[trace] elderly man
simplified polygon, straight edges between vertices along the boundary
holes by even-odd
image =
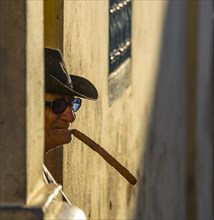
[[[97,99],[98,95],[97,91],[95,87],[91,82],[84,78],[79,76],[73,75],[68,74],[60,50],[56,49],[49,48],[45,48],[45,153],[56,147],[70,142],[72,138],[71,137],[71,133],[70,124],[74,121],[76,117],[76,113],[79,109],[82,103],[81,98],[93,100]],[[63,216],[63,219],[86,219],[84,213],[78,208],[72,205],[71,204],[63,192],[61,191],[63,197],[64,203],[63,207],[67,210],[66,213],[69,213]],[[45,166],[43,166],[43,170],[44,178],[45,182],[49,184],[57,184]]]
[[[84,78],[79,76],[73,75],[69,75],[66,69],[61,52],[57,49],[45,48],[45,151],[47,152],[55,147],[71,142],[71,134],[70,125],[75,119],[75,114],[79,109],[81,105],[81,98],[93,100],[97,99],[98,95],[97,91],[95,87],[91,82]]]

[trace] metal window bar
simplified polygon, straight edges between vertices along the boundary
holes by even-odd
[[[110,73],[117,69],[127,58],[131,57],[131,7],[131,0],[109,0],[109,73]]]

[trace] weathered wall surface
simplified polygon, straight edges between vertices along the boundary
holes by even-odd
[[[132,83],[112,105],[108,106],[108,18],[108,3],[104,1],[64,1],[64,37],[63,41],[65,58],[69,71],[85,76],[95,83],[100,94],[97,102],[84,101],[82,110],[78,113],[74,126],[87,134],[102,145],[133,172],[139,178],[136,186],[131,186],[114,170],[110,167],[97,155],[77,140],[64,147],[64,189],[73,203],[83,208],[87,216],[93,219],[114,219],[118,218],[155,219],[159,218],[166,219],[182,219],[196,216],[195,183],[194,166],[195,134],[194,124],[196,123],[195,112],[196,94],[191,90],[196,88],[196,61],[195,57],[197,45],[197,4],[177,1],[133,1],[132,30]]]
[[[43,158],[43,139],[44,141],[43,124],[44,120],[43,115],[43,60],[43,14],[36,18],[38,13],[43,13],[43,6],[42,2],[9,1],[1,1],[1,42],[0,46],[1,52],[1,63],[0,67],[1,73],[1,111],[1,152],[0,156],[1,166],[1,198],[0,200],[2,204],[11,204],[16,205],[25,204],[30,195],[35,189],[38,184],[42,182],[42,177],[41,173]]]
[[[214,172],[213,168],[214,160],[213,155],[214,133],[214,102],[213,104],[214,96],[214,68],[213,57],[214,53],[212,49],[214,45],[214,9],[213,2],[209,1],[202,1],[199,3],[198,18],[198,41],[197,68],[198,70],[196,86],[197,85],[196,117],[197,121],[196,126],[196,167],[195,171],[196,181],[196,215],[198,219],[214,219],[214,197],[213,199],[214,194],[213,190],[214,182]]]
[[[156,75],[152,82],[148,85],[153,87],[153,96],[149,97],[150,101],[148,120],[148,126],[143,140],[144,152],[141,156],[139,166],[140,176],[138,198],[136,204],[136,211],[135,218],[144,219],[185,219],[185,209],[186,203],[185,193],[186,172],[185,174],[186,160],[186,66],[186,39],[187,21],[186,17],[187,7],[185,2],[172,1],[165,4],[164,13],[161,22],[161,28],[158,32],[159,46],[159,51],[155,51],[142,49],[144,55],[142,59],[149,59],[142,67],[141,75]],[[150,42],[144,41],[144,47],[152,47],[155,34],[151,30],[157,30],[157,25],[148,25],[148,21],[142,24],[137,18],[138,26],[143,26],[142,39],[149,39]],[[152,3],[150,6],[150,11],[146,12],[151,16],[147,17],[152,21],[160,22],[160,18],[153,16],[154,9],[161,8],[162,4],[158,7],[157,2],[155,2],[152,9]],[[151,54],[157,54],[156,63],[156,67],[153,71],[145,72],[144,67],[147,66],[153,67]],[[147,3],[139,3],[144,8]],[[143,121],[142,121],[141,127],[145,126]],[[148,104],[143,107],[148,109]],[[143,88],[141,93],[145,93]],[[144,98],[142,96],[142,103]]]
[[[67,1],[64,6],[64,54],[70,71],[87,77],[97,85],[100,95],[96,104],[88,101],[83,102],[83,107],[79,113],[73,127],[78,128],[100,143],[119,160],[129,168],[138,178],[137,186],[131,186],[114,170],[110,167],[96,154],[76,140],[69,145],[65,146],[64,175],[64,188],[72,202],[83,208],[88,216],[95,219],[118,219],[137,218],[174,217],[183,218],[185,214],[185,148],[186,144],[185,135],[185,88],[186,58],[185,54],[186,44],[185,20],[186,4],[172,4],[164,2],[133,1],[133,8],[132,76],[132,83],[116,101],[109,108],[108,101],[108,49],[107,45],[108,39],[108,4],[104,1],[88,1],[72,2]],[[133,214],[132,210],[136,210],[136,215]]]
[[[65,1],[55,1],[1,1],[1,53],[1,90],[1,205],[15,205],[17,214],[12,210],[8,216],[22,216],[28,217],[22,207],[28,208],[34,205],[41,216],[29,209],[29,213],[33,215],[32,220],[45,218],[41,205],[55,189],[41,189],[43,154],[43,41],[43,3],[44,5],[44,36],[45,46],[60,48],[63,52],[67,68],[70,72],[90,79],[96,86],[99,92],[99,99],[95,102],[84,100],[73,127],[79,129],[100,144],[131,171],[138,179],[137,185],[132,186],[97,154],[76,139],[71,143],[55,150],[45,157],[57,180],[63,184],[64,191],[73,204],[83,209],[89,219],[191,219],[213,219],[213,156],[213,127],[210,123],[213,119],[213,78],[212,74],[213,68],[212,58],[213,32],[211,17],[213,2],[204,1],[199,4],[195,1],[132,1],[132,42],[131,83],[113,103],[109,106],[108,73],[108,1]],[[51,206],[49,210],[51,214],[55,207]]]

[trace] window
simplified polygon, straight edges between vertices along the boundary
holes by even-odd
[[[109,104],[111,105],[116,98],[120,96],[125,88],[127,88],[130,83],[131,59],[131,8],[132,10],[131,4],[131,0],[109,0]]]
[[[131,56],[131,0],[124,0],[120,1],[116,0],[110,0],[109,19],[109,73],[113,72],[116,69],[129,57]]]

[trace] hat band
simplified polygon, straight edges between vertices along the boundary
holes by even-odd
[[[71,88],[72,90],[73,88],[73,84],[71,83],[66,83],[66,86]]]

